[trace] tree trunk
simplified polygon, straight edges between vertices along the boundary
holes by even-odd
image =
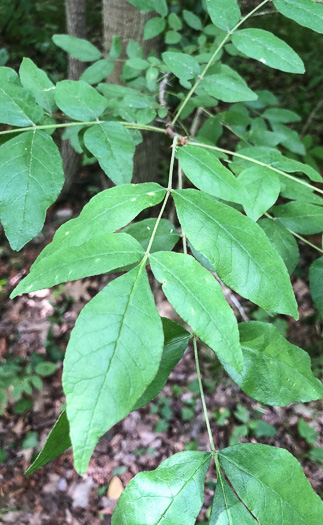
[[[66,24],[67,33],[72,36],[75,36],[81,38],[86,38],[86,0],[65,0]],[[61,148],[61,152],[65,176],[65,184],[63,190],[64,194],[68,191],[71,185],[79,167],[80,157],[71,146],[68,140],[63,140]],[[68,59],[68,78],[72,80],[78,80],[83,72],[85,67],[84,63],[69,56]]]
[[[139,43],[144,52],[144,56],[147,56],[152,49],[158,50],[159,44],[159,38],[146,41],[143,40],[143,32],[145,24],[154,14],[141,12],[125,0],[102,0],[103,28],[103,36],[105,53],[108,53],[112,42],[113,36],[119,36],[121,41],[122,49],[121,59],[126,57],[126,48],[129,40],[134,40]],[[159,138],[157,133],[143,132],[143,142],[136,149],[134,164],[134,182],[141,182],[157,180],[158,174]],[[109,83],[122,84],[121,77],[123,62],[116,61],[114,71],[109,77]]]

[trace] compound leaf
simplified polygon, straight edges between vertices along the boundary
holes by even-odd
[[[242,501],[262,525],[270,525],[274,523],[285,524],[296,524],[316,525],[320,522],[323,511],[323,503],[313,490],[309,482],[306,478],[299,463],[287,450],[260,444],[245,443],[226,448],[219,453],[220,462],[233,487]]]
[[[23,133],[4,143],[0,149],[0,217],[12,249],[18,250],[39,233],[44,223],[47,208],[55,201],[63,185],[64,179],[61,156],[52,138],[47,133],[38,130]]]
[[[85,472],[93,450],[99,438],[132,410],[136,402],[140,398],[157,374],[163,349],[163,333],[161,320],[156,309],[144,266],[142,264],[129,272],[114,280],[93,298],[82,311],[77,321],[68,345],[64,364],[63,385],[67,401],[67,414],[70,425],[70,435],[72,443],[76,470],[81,473]]]
[[[303,74],[305,71],[304,65],[301,59],[291,47],[283,41],[268,31],[253,28],[240,30],[236,32],[232,35],[232,42],[237,49],[249,57],[255,59],[268,66],[286,72]]]
[[[155,525],[159,523],[170,525],[182,523],[186,525],[194,525],[198,514],[202,506],[204,498],[204,483],[206,472],[211,460],[211,453],[196,451],[186,451],[174,455],[167,459],[154,471],[138,473],[130,482],[120,498],[112,519],[112,525]]]
[[[173,192],[179,219],[183,229],[194,248],[200,252],[213,264],[218,275],[224,282],[242,296],[251,300],[263,308],[297,317],[297,307],[293,291],[286,268],[278,253],[273,247],[262,229],[250,219],[231,207],[215,200],[211,197],[198,191],[190,190],[178,190]]]
[[[162,283],[163,290],[167,298],[184,321],[190,325],[197,336],[201,338],[213,351],[237,370],[242,370],[243,365],[236,319],[231,309],[225,299],[221,288],[217,281],[192,256],[171,252],[159,252],[150,256],[151,268],[157,280]]]
[[[89,151],[97,158],[102,169],[107,175],[116,185],[130,183],[133,171],[133,159],[135,148],[131,133],[123,126],[116,122],[106,122],[90,128],[84,133],[84,142]]]

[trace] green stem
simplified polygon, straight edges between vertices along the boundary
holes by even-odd
[[[291,230],[285,226],[286,229],[294,236],[309,246],[321,253],[323,253],[323,249],[321,249],[309,241],[305,238],[295,232]],[[268,218],[274,221],[277,221],[277,219],[273,217],[269,214],[266,212],[265,214],[267,218]]]
[[[173,139],[172,148],[172,152],[170,165],[168,183],[167,190],[163,204],[155,224],[145,255],[143,259],[144,263],[150,255],[150,250],[154,240],[156,233],[158,227],[163,214],[170,195],[172,190],[172,186],[174,166],[175,161],[176,147],[178,141],[178,137],[176,135]]]
[[[213,63],[215,59],[220,52],[223,48],[226,43],[231,37],[234,32],[250,17],[258,10],[270,0],[264,0],[264,1],[251,11],[251,12],[241,19],[239,23],[230,31],[227,34],[214,52],[209,61],[206,65],[201,74],[199,75],[197,80],[186,96],[182,103],[180,105],[171,124],[171,127],[175,127],[174,126],[186,105],[190,99],[205,76],[208,70]]]
[[[206,144],[189,141],[187,141],[186,144],[193,146],[201,147],[221,152],[226,153],[226,154],[240,158],[269,169],[306,187],[323,195],[323,190],[312,185],[287,173],[272,166],[247,156],[240,154],[236,152],[215,146],[208,145]]]
[[[0,135],[10,134],[15,133],[27,131],[43,130],[50,129],[63,128],[75,126],[89,126],[101,124],[109,121],[104,121],[96,120],[98,121],[84,122],[71,122],[59,124],[38,125],[21,128],[17,128],[9,130],[0,131]],[[144,131],[152,131],[167,134],[165,129],[153,126],[130,123],[122,121],[117,122],[122,125],[128,129],[136,129]]]
[[[214,456],[217,454],[212,434],[206,405],[204,392],[202,382],[200,369],[198,357],[197,342],[195,334],[193,337],[193,344],[195,361],[198,381],[200,393],[204,414],[207,429],[211,450]]]

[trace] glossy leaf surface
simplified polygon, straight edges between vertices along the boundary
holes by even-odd
[[[44,223],[47,208],[55,201],[63,185],[64,179],[61,156],[56,145],[47,133],[39,130],[23,133],[7,141],[0,147],[0,218],[11,246],[13,250],[18,250],[39,233]]]
[[[204,268],[191,256],[172,252],[158,252],[150,257],[151,268],[157,280],[162,283],[162,288],[167,298],[184,321],[190,325],[198,337],[211,347],[213,351],[237,370],[241,370],[243,365],[236,319],[231,309],[225,300],[221,287],[208,271]]]
[[[164,461],[156,470],[149,472],[142,472],[138,474],[130,482],[120,498],[112,519],[112,525],[155,525],[159,523],[166,525],[172,525],[182,523],[186,525],[194,525],[198,514],[202,506],[204,498],[204,483],[206,472],[211,460],[211,454],[198,451],[186,451],[174,455]]]
[[[240,339],[243,356],[243,371],[239,374],[223,362],[224,367],[238,385],[251,397],[257,400],[270,405],[285,406],[293,402],[307,402],[312,400],[319,399],[323,396],[323,384],[312,375],[310,357],[306,352],[288,342],[272,324],[257,322],[239,323]]]
[[[84,473],[98,439],[114,425],[129,413],[157,374],[163,349],[163,333],[161,320],[156,309],[144,266],[140,265],[124,275],[114,280],[93,298],[82,311],[77,321],[69,342],[64,363],[63,385],[67,401],[67,414],[70,425],[70,435],[73,447],[75,466],[78,472]]]
[[[229,206],[216,201],[211,197],[195,190],[181,190],[173,192],[180,222],[188,238],[196,250],[202,253],[214,266],[218,275],[225,283],[241,295],[251,300],[263,308],[297,317],[297,306],[285,265],[261,228],[250,219]]]
[[[323,511],[323,504],[319,497],[315,494],[309,482],[306,478],[298,461],[286,450],[266,445],[245,443],[230,447],[219,452],[219,456],[222,467],[240,498],[262,525],[283,524],[294,524],[319,525]]]
[[[70,245],[57,246],[56,250],[50,252],[46,257],[46,249],[42,252],[31,267],[29,275],[19,283],[17,287],[11,295],[12,298],[20,294],[51,287],[64,282],[71,281],[94,275],[110,272],[112,270],[138,262],[143,257],[144,252],[140,244],[129,235],[122,233],[118,234],[110,233],[102,235],[100,230],[94,230],[92,236],[80,244],[70,249]]]
[[[239,30],[232,35],[232,41],[236,48],[247,56],[251,58],[255,59],[268,66],[282,71],[301,74],[305,72],[304,64],[301,59],[289,45],[271,33],[262,29],[257,29],[256,28]]]

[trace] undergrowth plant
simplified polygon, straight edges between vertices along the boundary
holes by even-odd
[[[163,33],[167,47],[161,56],[145,56],[137,42],[129,41],[122,76],[124,85],[117,86],[105,81],[122,51],[117,36],[107,57],[89,42],[65,35],[54,35],[54,43],[79,60],[92,63],[78,81],[63,80],[56,84],[28,58],[23,59],[18,75],[10,68],[0,67],[0,121],[12,128],[1,131],[0,164],[0,217],[12,250],[19,250],[41,231],[47,207],[59,196],[64,180],[61,157],[51,133],[65,127],[64,138],[88,158],[95,158],[115,186],[93,196],[78,217],[62,225],[10,297],[94,275],[121,272],[84,307],[76,323],[66,351],[63,378],[66,407],[53,428],[44,447],[27,473],[31,473],[72,445],[76,471],[84,474],[99,438],[131,412],[147,404],[162,390],[173,367],[182,357],[190,341],[193,347],[199,388],[210,444],[210,451],[186,451],[171,456],[154,471],[138,473],[123,492],[112,519],[112,524],[194,524],[203,503],[205,475],[212,460],[216,464],[217,482],[210,520],[211,525],[286,524],[320,525],[323,512],[322,503],[312,489],[296,459],[284,449],[253,443],[236,444],[222,450],[216,448],[207,409],[199,363],[199,340],[210,347],[234,382],[248,395],[263,404],[280,406],[320,399],[323,385],[312,375],[308,353],[288,342],[272,322],[238,322],[222,291],[223,284],[272,315],[281,314],[298,319],[297,306],[290,278],[299,260],[298,240],[322,254],[323,250],[306,237],[323,231],[322,180],[316,164],[322,152],[314,137],[303,141],[296,130],[300,115],[279,106],[279,100],[269,90],[253,91],[235,68],[247,60],[261,73],[267,67],[300,76],[305,70],[301,57],[278,36],[257,26],[260,14],[276,11],[303,26],[323,34],[323,4],[309,0],[265,0],[243,16],[236,0],[208,0],[198,3],[195,12],[169,10],[166,0],[131,0],[139,9],[156,12],[144,27],[146,40]],[[155,181],[132,185],[134,147],[141,142],[141,131],[163,134],[169,142],[169,174],[166,188]],[[159,316],[147,276],[148,264],[171,304],[190,330]],[[310,267],[309,276],[313,301],[323,315],[323,257],[319,257]],[[143,210],[160,205],[158,217],[132,222]],[[174,217],[173,199],[178,223]]]

